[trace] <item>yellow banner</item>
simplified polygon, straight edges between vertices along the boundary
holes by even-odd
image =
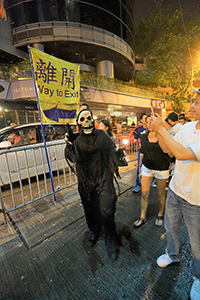
[[[79,110],[80,89],[79,70],[79,66],[75,64],[68,62],[62,60],[47,54],[34,48],[29,47],[31,57],[33,77],[36,85],[41,115],[41,119],[42,123],[56,124],[58,123],[63,124],[70,123],[74,123],[76,119],[78,108]]]

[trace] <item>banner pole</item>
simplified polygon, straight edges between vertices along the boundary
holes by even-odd
[[[28,47],[29,56],[31,64],[31,67],[33,78],[35,90],[36,95],[37,105],[39,116],[40,121],[41,125],[41,129],[43,138],[45,152],[47,160],[48,167],[49,171],[51,184],[53,195],[53,197],[55,205],[57,205],[56,197],[55,196],[55,192],[54,188],[53,181],[52,173],[50,163],[47,149],[46,145],[46,141],[44,133],[43,125],[42,121],[40,108],[39,104],[39,100],[37,87],[34,73],[34,69],[33,64],[32,57],[30,49],[30,45],[26,46]]]

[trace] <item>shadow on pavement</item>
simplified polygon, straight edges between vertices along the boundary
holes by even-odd
[[[69,195],[63,194],[56,208],[50,202],[38,204],[26,210],[13,212],[11,217],[18,231],[12,239],[0,245],[0,280],[1,284],[0,293],[0,299],[15,300],[21,299],[26,300],[121,300],[141,300],[145,299],[152,300],[188,300],[190,288],[192,283],[191,254],[185,226],[182,227],[183,247],[183,256],[180,263],[171,265],[166,268],[161,268],[156,265],[156,258],[163,253],[166,245],[166,235],[163,227],[159,228],[154,225],[157,212],[157,199],[156,188],[151,188],[147,218],[147,223],[137,229],[132,226],[133,222],[138,218],[140,209],[140,193],[136,194],[131,191],[135,178],[135,170],[129,170],[123,174],[121,184],[122,193],[117,202],[116,219],[117,231],[122,243],[117,261],[113,262],[107,256],[103,233],[93,248],[89,248],[86,244],[89,234],[86,224],[83,211],[77,191]]]

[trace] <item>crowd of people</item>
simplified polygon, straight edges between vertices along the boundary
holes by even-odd
[[[170,135],[159,118],[152,117],[151,125],[153,129],[157,134],[159,144],[163,151],[176,158],[174,173],[170,182],[166,203],[164,222],[167,235],[167,246],[165,250],[165,254],[161,255],[157,260],[158,266],[165,267],[173,263],[179,262],[182,254],[181,229],[181,224],[183,220],[187,226],[192,253],[194,281],[190,293],[190,298],[193,300],[200,300],[200,200],[198,187],[200,182],[200,89],[198,90],[194,89],[196,95],[191,106],[191,111],[196,121],[184,124],[175,136]]]
[[[133,190],[134,194],[141,191],[140,215],[133,223],[134,229],[139,228],[147,223],[148,198],[152,184],[156,184],[158,200],[158,208],[155,214],[155,226],[164,226],[167,238],[167,245],[165,251],[157,260],[157,265],[162,268],[180,261],[182,253],[181,228],[182,221],[184,221],[187,227],[192,254],[194,281],[190,293],[191,300],[200,300],[200,197],[199,193],[200,175],[200,90],[193,89],[196,95],[191,106],[192,117],[197,121],[192,121],[183,113],[179,115],[175,112],[170,113],[163,122],[157,114],[140,114],[139,125],[131,124],[134,128],[134,140],[138,147],[136,180]],[[121,242],[116,231],[115,216],[117,197],[114,185],[115,175],[119,176],[118,167],[127,166],[126,154],[118,149],[115,142],[115,134],[121,133],[122,129],[119,123],[111,124],[110,120],[102,120],[98,123],[94,120],[93,115],[87,104],[82,104],[77,117],[77,133],[66,133],[66,141],[65,158],[76,165],[75,171],[78,178],[78,189],[85,214],[86,220],[90,233],[87,243],[87,247],[93,247],[99,239],[100,233],[104,233],[107,252],[110,258],[117,259]],[[31,143],[36,138],[32,132],[24,132],[20,135],[14,134],[11,142],[16,145],[27,138],[27,143]],[[115,126],[116,132],[112,131]]]
[[[147,128],[140,138],[141,146],[138,156],[138,170],[134,192],[139,192],[140,188],[139,179],[141,182],[141,213],[139,218],[133,224],[136,229],[146,223],[146,213],[148,206],[148,197],[153,177],[156,181],[157,190],[158,196],[158,211],[155,223],[156,226],[162,226],[163,220],[167,236],[167,246],[164,254],[157,259],[158,266],[163,268],[173,263],[180,262],[182,253],[181,230],[181,224],[183,220],[187,226],[192,253],[194,281],[190,293],[190,299],[195,300],[200,300],[200,199],[198,190],[198,186],[200,182],[200,90],[193,89],[196,95],[191,106],[191,111],[196,122],[186,118],[185,114],[170,113],[163,123],[160,118],[153,115],[147,116],[145,125]],[[166,202],[165,199],[165,188],[168,179],[169,187]],[[141,122],[141,127],[144,127],[144,122]]]
[[[136,183],[133,191],[138,193],[141,189],[141,205],[140,216],[133,224],[134,228],[139,228],[147,222],[146,214],[148,207],[148,199],[151,186],[154,180],[157,188],[158,202],[158,208],[155,218],[155,226],[165,226],[167,236],[167,246],[164,254],[157,259],[157,263],[160,268],[180,261],[182,248],[180,230],[183,219],[188,230],[193,257],[193,266],[194,280],[189,296],[193,300],[200,300],[200,199],[198,191],[198,186],[200,182],[200,90],[195,90],[196,94],[191,110],[196,121],[188,120],[184,114],[180,115],[174,112],[170,113],[163,123],[159,116],[143,113],[140,118],[140,125],[135,127],[134,137],[139,146],[138,153],[138,163]],[[117,233],[115,223],[115,214],[117,198],[114,186],[114,176],[116,168],[127,164],[124,152],[118,151],[109,120],[102,120],[97,130],[92,113],[87,106],[81,108],[77,120],[77,124],[79,132],[75,137],[66,136],[66,159],[76,164],[76,170],[78,178],[78,188],[83,206],[88,227],[91,233],[87,242],[88,247],[94,246],[103,230],[105,237],[105,245],[109,256],[116,261],[121,243]],[[168,181],[169,187],[165,189]]]

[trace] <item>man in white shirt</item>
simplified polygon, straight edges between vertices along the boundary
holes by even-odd
[[[173,177],[170,183],[166,203],[165,216],[164,223],[167,234],[167,243],[166,254],[160,256],[157,260],[157,264],[161,267],[165,267],[172,263],[179,262],[181,258],[181,253],[182,247],[180,230],[182,221],[183,219],[187,227],[193,256],[192,260],[193,264],[194,281],[190,293],[190,300],[200,300],[200,196],[199,192],[200,178],[200,90],[193,89],[197,95],[196,95],[191,106],[191,111],[194,118],[198,121],[185,124],[173,138],[164,127],[162,123],[158,118],[152,117],[152,125],[157,134],[160,145],[164,152],[176,157],[176,163]]]

